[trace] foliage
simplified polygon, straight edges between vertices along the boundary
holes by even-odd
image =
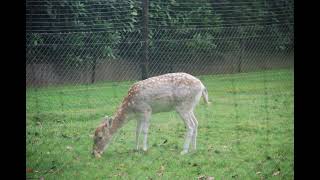
[[[142,29],[142,1],[134,0],[125,1],[109,0],[68,0],[50,1],[27,1],[27,33],[30,34],[27,41],[29,48],[33,47],[38,50],[30,50],[29,53],[37,53],[52,57],[59,57],[63,56],[69,59],[69,63],[77,62],[77,57],[81,56],[82,62],[91,61],[95,58],[103,59],[110,58],[116,59],[120,58],[129,59],[141,53]],[[216,37],[223,37],[219,46],[230,47],[230,43],[225,40],[232,36],[237,36],[246,39],[248,35],[262,35],[270,32],[277,37],[272,40],[273,46],[278,49],[289,50],[293,45],[291,23],[293,23],[293,4],[292,0],[271,0],[267,1],[263,0],[255,1],[251,3],[239,1],[221,0],[210,1],[206,0],[192,0],[188,1],[178,0],[149,0],[149,24],[149,54],[156,56],[161,56],[160,52],[169,52],[173,49],[178,53],[192,47],[202,47],[192,50],[197,52],[201,51],[218,53],[224,51],[224,48],[217,48]],[[232,33],[228,32],[222,33],[222,27],[239,27],[239,31]],[[160,40],[170,40],[170,44],[164,45],[158,42]],[[289,7],[284,11],[276,11],[280,7]],[[57,62],[56,58],[50,58],[45,61]],[[282,25],[289,24],[286,29],[276,25]],[[69,48],[65,55],[60,52]],[[176,42],[184,40],[189,42],[176,43]],[[272,30],[266,25],[273,25]],[[47,33],[62,33],[53,35]],[[210,29],[204,32],[203,29]]]

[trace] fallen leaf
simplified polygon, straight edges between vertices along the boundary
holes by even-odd
[[[124,176],[128,176],[128,174],[126,173],[119,173],[112,175],[117,177],[119,176],[122,177]]]
[[[75,156],[74,159],[78,161],[80,161],[81,160],[79,156]]]
[[[117,167],[117,169],[121,170],[122,169],[125,167],[125,164],[119,164]]]
[[[214,180],[214,177],[210,176],[201,175],[196,179],[201,180]]]
[[[280,171],[277,171],[273,173],[272,176],[276,176],[280,174]]]
[[[33,169],[31,168],[26,168],[26,173],[32,173],[33,171]]]
[[[257,175],[262,173],[259,171],[255,173],[257,174]]]
[[[234,178],[238,177],[237,173],[236,175],[232,175],[232,178]]]
[[[36,123],[37,125],[42,127],[42,123],[38,121]]]
[[[64,138],[71,138],[71,137],[65,134],[60,135]]]
[[[159,170],[157,172],[158,177],[159,176],[163,176],[163,175],[165,168],[163,165],[161,165]]]
[[[272,158],[269,156],[266,157],[267,160],[271,160]]]
[[[70,146],[67,146],[66,148],[67,150],[71,150],[74,149]]]
[[[161,146],[165,144],[165,142],[166,144],[168,140],[166,138],[163,142],[158,145],[159,146]]]

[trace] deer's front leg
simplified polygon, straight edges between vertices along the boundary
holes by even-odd
[[[143,144],[143,150],[146,151],[147,151],[147,142],[148,134],[149,126],[149,122],[151,114],[151,110],[149,109],[148,109],[143,112],[142,125],[142,132],[144,137]]]
[[[142,120],[138,119],[137,121],[136,134],[136,150],[139,150],[139,138],[141,133],[143,122],[142,124]]]
[[[147,151],[147,140],[148,134],[149,124],[149,120],[144,122],[143,123],[143,127],[142,131],[144,136],[143,145],[143,150],[146,151]]]

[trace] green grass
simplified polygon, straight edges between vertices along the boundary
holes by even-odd
[[[211,176],[218,180],[223,179],[293,179],[294,170],[293,149],[293,95],[293,70],[274,70],[270,71],[227,75],[203,76],[199,77],[207,87],[212,104],[207,107],[202,100],[197,107],[195,113],[199,123],[197,147],[196,152],[183,156],[179,155],[183,145],[185,129],[182,121],[175,112],[152,115],[149,137],[149,149],[147,153],[134,151],[136,122],[132,121],[125,125],[115,136],[113,142],[100,159],[93,159],[90,154],[92,146],[92,134],[104,115],[112,115],[133,82],[109,83],[104,83],[92,85],[79,85],[31,89],[27,89],[27,139],[26,162],[28,178],[37,178],[42,176],[46,179],[196,179],[201,176]]]

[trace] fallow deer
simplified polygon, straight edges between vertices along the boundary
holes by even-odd
[[[103,122],[96,128],[94,136],[94,143],[92,153],[95,157],[101,157],[101,155],[108,146],[113,135],[130,119],[137,119],[136,138],[136,149],[139,150],[139,137],[142,131],[143,137],[143,150],[147,152],[147,140],[150,118],[151,114],[162,112],[166,112],[175,110],[181,117],[187,129],[182,154],[188,154],[190,142],[193,150],[196,150],[196,142],[198,122],[194,114],[194,109],[202,96],[205,102],[209,105],[208,93],[205,87],[199,79],[187,73],[171,73],[149,78],[138,82],[132,85],[128,92],[128,94],[123,100],[121,104],[118,108],[113,118],[105,118]]]

